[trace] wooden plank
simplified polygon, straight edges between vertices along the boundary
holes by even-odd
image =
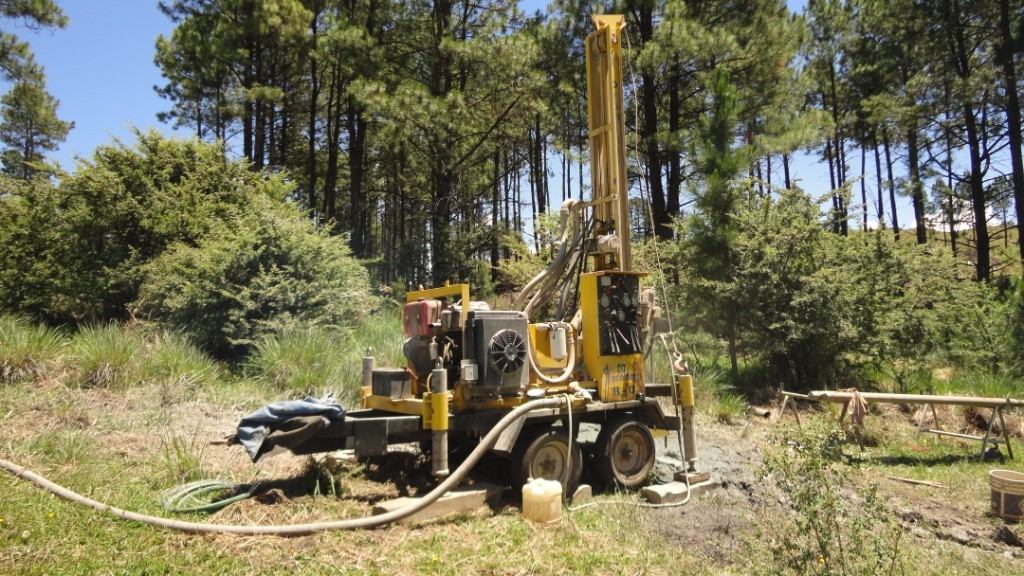
[[[404,524],[413,524],[454,514],[471,512],[483,506],[490,500],[497,499],[504,492],[504,488],[493,484],[485,483],[478,483],[471,486],[455,488],[424,509],[399,521]],[[390,512],[408,505],[418,500],[417,498],[403,497],[376,504],[373,509],[373,515]]]

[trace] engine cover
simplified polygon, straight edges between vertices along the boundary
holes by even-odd
[[[478,365],[478,377],[471,390],[473,398],[521,395],[528,382],[528,320],[524,313],[516,311],[487,311],[473,310],[468,313],[463,334],[464,357],[472,360]]]

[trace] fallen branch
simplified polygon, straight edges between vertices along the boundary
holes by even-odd
[[[937,482],[922,480],[918,480],[909,478],[893,476],[887,476],[887,478],[893,480],[915,485],[919,485],[944,489],[948,487],[946,485]]]

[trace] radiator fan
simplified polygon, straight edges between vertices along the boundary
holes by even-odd
[[[494,334],[490,341],[489,352],[491,363],[495,368],[504,373],[512,373],[521,369],[525,362],[526,348],[526,342],[520,333],[511,329],[503,329]]]

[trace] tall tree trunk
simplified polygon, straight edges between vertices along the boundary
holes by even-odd
[[[326,218],[335,219],[337,215],[336,210],[338,170],[340,142],[341,123],[340,105],[342,86],[339,67],[336,63],[331,66],[331,80],[328,90],[328,100],[326,106],[326,130],[327,164],[324,177],[324,202],[323,211]]]
[[[900,236],[900,231],[896,200],[895,181],[893,171],[893,163],[891,155],[891,147],[888,132],[888,127],[883,125],[883,141],[887,170],[887,182],[890,204],[890,211],[892,215],[892,223],[895,240],[899,242]]]
[[[661,179],[662,171],[661,151],[657,138],[658,125],[657,106],[657,91],[655,75],[646,68],[641,71],[641,100],[643,119],[641,135],[646,155],[647,175],[655,233],[658,238],[666,239],[671,237],[671,230],[666,209],[666,202],[663,184]],[[637,50],[653,39],[654,27],[654,3],[643,2],[638,9],[638,29],[641,42]],[[631,233],[628,229],[617,230],[617,234],[622,235]],[[627,223],[619,222],[619,226],[625,227]]]
[[[866,231],[868,224],[868,211],[866,185],[866,143],[861,143],[861,162],[860,185],[862,204],[862,231]]]
[[[495,149],[493,157],[493,176],[491,206],[491,227],[490,250],[490,262],[491,266],[490,275],[492,283],[497,283],[500,262],[499,257],[500,218],[499,205],[501,193],[501,154],[499,149]],[[563,161],[563,171],[564,169],[564,159]]]
[[[670,147],[669,152],[666,198],[666,210],[668,219],[680,215],[680,200],[682,184],[681,155],[676,147]],[[670,136],[675,139],[680,130],[681,106],[681,100],[679,92],[679,66],[677,61],[670,70],[668,80],[669,102],[668,119]],[[671,227],[668,234],[672,234]]]
[[[309,55],[310,87],[309,104],[307,130],[307,147],[306,168],[308,205],[311,210],[315,210],[317,205],[316,191],[317,169],[316,146],[318,106],[320,88],[319,67],[316,55],[316,46],[318,35],[319,9],[313,15],[310,25],[312,47]],[[320,3],[316,3],[318,9]]]
[[[925,215],[923,187],[920,175],[918,136],[917,122],[915,117],[910,122],[906,133],[908,156],[909,183],[911,191],[911,197],[916,223],[916,240],[919,245],[927,242],[927,229]]]
[[[883,181],[879,148],[879,144],[877,138],[877,129],[872,134],[876,181],[877,201],[877,214],[880,230],[884,230],[886,226],[885,221],[884,196],[883,191]]]
[[[782,157],[783,161],[784,177],[784,184],[786,189],[788,190],[792,188],[790,170],[790,161],[788,153],[784,153]]]
[[[839,200],[837,192],[836,177],[836,173],[832,148],[832,140],[827,137],[825,152],[829,170],[830,184],[832,192],[831,194],[832,206],[831,224],[833,233],[840,233],[839,220],[840,216],[839,209]]]
[[[990,239],[988,234],[985,193],[983,183],[983,173],[981,157],[981,145],[974,107],[969,97],[965,97],[961,107],[967,139],[970,167],[969,181],[974,227],[976,253],[976,279],[987,280],[990,275]],[[967,48],[964,29],[961,19],[960,4],[958,0],[946,0],[945,5],[947,21],[947,31],[951,38],[950,46],[953,63],[959,78],[965,82],[971,79],[970,55]]]
[[[349,167],[350,231],[350,246],[354,255],[358,257],[366,257],[367,237],[367,205],[364,186],[365,150],[366,123],[361,109],[356,102],[354,96],[348,96],[348,120],[347,125],[349,149],[348,151]]]
[[[1024,236],[1021,232],[1024,228],[1024,159],[1022,155],[1021,113],[1014,59],[1014,49],[1019,39],[1013,37],[1010,18],[1010,0],[999,0],[1000,15],[999,22],[1000,43],[999,56],[1006,95],[1006,113],[1010,154],[1011,158],[1013,190],[1018,234],[1018,246],[1021,260],[1024,264]]]

